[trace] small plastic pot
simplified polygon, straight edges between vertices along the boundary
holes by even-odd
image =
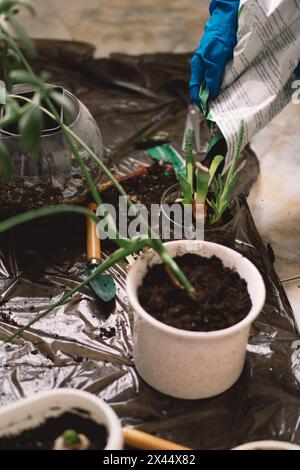
[[[265,440],[267,441],[258,441],[244,444],[234,448],[234,449],[231,450],[245,450],[247,451],[252,450],[256,451],[269,450],[271,451],[276,450],[300,450],[300,446],[288,442],[269,440]]]
[[[211,225],[213,226],[206,225],[204,228],[204,235],[203,240],[218,243],[226,246],[233,247],[235,243],[237,225],[240,208],[239,200],[236,197],[232,202],[229,208],[232,217],[229,221],[222,225]],[[177,239],[174,235],[177,231],[184,234],[184,228],[183,224],[174,221],[164,209],[164,205],[173,205],[177,199],[181,197],[181,192],[180,185],[177,183],[166,190],[161,199],[161,225],[164,218],[170,225],[170,240]]]
[[[16,436],[26,430],[40,425],[48,418],[57,416],[76,408],[81,409],[89,413],[91,419],[107,428],[108,440],[105,450],[119,450],[123,448],[123,442],[122,429],[118,418],[110,406],[106,404],[103,400],[89,393],[77,390],[63,389],[64,388],[36,394],[36,396],[24,399],[14,404],[8,405],[0,410],[0,437],[9,435]]]
[[[225,266],[236,270],[242,278],[246,280],[250,297],[252,302],[252,307],[248,315],[242,321],[227,329],[210,332],[194,332],[181,330],[167,325],[159,321],[147,313],[139,303],[138,290],[148,269],[152,266],[161,262],[157,254],[152,250],[146,251],[135,263],[127,276],[127,293],[134,312],[134,357],[136,368],[144,380],[155,389],[170,396],[185,399],[198,399],[211,397],[219,394],[230,388],[238,379],[243,369],[245,360],[247,344],[251,325],[263,308],[266,292],[263,280],[258,270],[247,258],[227,247],[209,242],[184,240],[166,243],[165,246],[173,257],[191,253],[207,257],[218,256]]]

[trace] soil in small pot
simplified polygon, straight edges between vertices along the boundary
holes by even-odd
[[[245,280],[241,279],[238,273],[224,266],[221,260],[215,256],[207,258],[194,254],[185,254],[184,256],[174,258],[195,289],[196,293],[196,300],[191,299],[184,290],[176,286],[167,274],[164,265],[160,264],[152,266],[144,277],[143,283],[138,290],[138,296],[140,304],[151,316],[168,325],[183,330],[203,332],[215,331],[228,328],[244,319],[251,310],[252,305]]]
[[[89,414],[82,410],[74,409],[59,416],[46,419],[43,423],[36,427],[25,430],[21,433],[16,435],[8,435],[0,438],[0,450],[52,450],[54,445],[54,441],[68,429],[73,429],[79,434],[83,434],[90,440],[90,446],[88,450],[103,450],[107,444],[108,435],[106,427],[96,422],[90,418]]]

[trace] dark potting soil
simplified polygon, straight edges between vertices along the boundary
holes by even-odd
[[[73,429],[79,434],[84,434],[91,442],[89,450],[103,450],[107,442],[107,431],[105,426],[97,423],[90,418],[88,414],[82,410],[75,409],[69,412],[66,412],[59,416],[49,418],[42,424],[34,428],[28,429],[17,435],[9,435],[4,437],[0,437],[0,450],[52,450],[56,438],[63,434],[66,429]]]
[[[175,260],[186,275],[196,291],[196,300],[191,299],[184,290],[180,289],[172,282],[163,265],[154,265],[147,273],[138,291],[139,302],[145,310],[156,319],[170,326],[184,330],[206,332],[224,329],[234,325],[244,319],[250,311],[252,304],[247,288],[247,283],[241,278],[237,272],[223,266],[222,261],[215,256],[206,258],[193,254],[187,254],[180,257],[176,257]]]
[[[65,203],[74,204],[81,204],[87,199],[89,191],[83,176],[79,172],[66,178],[63,184],[63,188],[54,187],[50,177],[44,177],[38,180],[33,179],[31,180],[15,176],[12,176],[10,180],[7,184],[0,184],[0,218],[11,216],[20,213],[44,207],[52,206]],[[97,178],[97,172],[93,169],[92,175]]]
[[[152,204],[160,204],[161,198],[164,192],[178,181],[172,165],[168,164],[160,164],[156,162],[149,168],[148,172],[122,182],[122,186],[133,202],[143,204],[149,209]],[[113,204],[116,208],[118,205],[118,200],[119,194],[115,188],[111,187],[103,192],[103,202]]]

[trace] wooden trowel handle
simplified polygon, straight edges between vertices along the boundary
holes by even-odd
[[[124,440],[126,444],[137,449],[148,450],[191,450],[190,448],[165,440],[133,428],[123,428],[123,432]]]
[[[98,238],[96,229],[97,227],[96,223],[89,217],[87,217],[87,257],[88,261],[94,260],[99,261],[101,260],[101,248],[100,239]],[[91,203],[88,205],[88,209],[96,213],[97,207],[96,203]]]

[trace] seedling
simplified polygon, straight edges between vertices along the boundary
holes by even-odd
[[[88,450],[90,446],[90,441],[84,434],[78,433],[72,429],[67,429],[56,439],[54,443],[53,450]]]
[[[207,225],[213,225],[220,221],[224,213],[230,204],[232,192],[236,181],[238,172],[237,167],[243,141],[244,133],[244,125],[242,121],[240,128],[237,147],[224,183],[218,170],[225,157],[216,154],[209,168],[206,167],[199,163],[194,161],[193,154],[193,132],[190,128],[186,133],[185,142],[185,154],[186,168],[185,175],[177,174],[178,179],[183,197],[179,200],[182,204],[189,205],[193,208],[194,217],[204,216],[204,220]],[[208,216],[208,208],[210,209]]]

